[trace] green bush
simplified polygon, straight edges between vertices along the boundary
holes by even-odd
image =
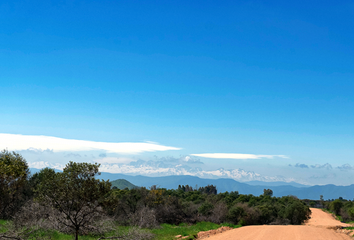
[[[243,206],[239,204],[235,206],[230,209],[227,218],[228,216],[228,220],[235,224],[238,224],[242,218],[243,217],[247,214],[246,213]],[[244,223],[243,225],[245,225]]]
[[[284,217],[290,220],[291,224],[300,224],[306,220],[308,220],[310,217],[311,212],[309,209],[309,208],[299,201],[295,201],[285,208],[285,215]]]
[[[332,211],[336,214],[334,215],[338,215],[340,214],[340,210],[343,206],[343,202],[341,200],[337,199],[335,200],[332,202],[331,202],[329,206],[331,211]]]
[[[214,205],[208,202],[203,203],[198,209],[198,212],[203,215],[207,216],[211,215],[213,208],[214,210]]]

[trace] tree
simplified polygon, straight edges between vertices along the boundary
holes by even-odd
[[[32,195],[34,195],[34,192],[38,187],[41,182],[45,182],[51,179],[55,174],[55,170],[51,168],[47,167],[40,170],[40,171],[34,174],[30,177],[28,181],[29,183],[29,187],[30,187],[32,191]]]
[[[8,219],[11,216],[19,209],[21,204],[25,201],[23,194],[26,187],[29,174],[29,169],[26,161],[20,154],[13,152],[12,153],[4,149],[0,154],[0,213],[0,218]]]
[[[38,196],[37,198],[41,203],[46,204],[56,209],[60,212],[57,217],[57,221],[69,229],[75,234],[75,239],[78,240],[78,235],[82,233],[85,234],[94,231],[100,231],[95,226],[95,222],[103,213],[102,207],[105,200],[105,195],[111,190],[111,183],[107,181],[95,179],[95,176],[100,174],[98,171],[100,164],[79,163],[69,162],[64,169],[62,173],[48,174],[46,177],[47,181],[40,182],[37,191]]]
[[[335,200],[334,201],[330,203],[330,209],[336,214],[334,215],[339,215],[340,213],[340,209],[342,208],[343,204],[343,202],[341,200],[337,199]]]
[[[320,195],[320,201],[323,209],[325,207],[324,202],[324,200],[323,195]]]
[[[273,191],[270,189],[264,189],[264,193],[263,194],[264,196],[268,196],[272,197],[273,195]]]
[[[200,187],[199,190],[201,193],[205,193],[209,195],[214,194],[212,195],[216,195],[217,193],[217,191],[216,186],[212,185],[208,185],[204,187]]]

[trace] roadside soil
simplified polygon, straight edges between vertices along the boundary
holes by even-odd
[[[243,227],[227,231],[204,239],[213,240],[283,240],[352,240],[354,239],[349,236],[347,231],[340,229],[351,225],[343,223],[337,220],[330,214],[324,212],[320,209],[311,208],[312,213],[309,221],[303,225],[290,225],[286,226],[274,225],[250,226]]]

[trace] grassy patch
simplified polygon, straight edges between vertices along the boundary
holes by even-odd
[[[8,221],[0,219],[0,233],[6,232],[7,231],[6,227],[3,226],[8,222]]]
[[[51,230],[53,231],[41,231],[41,235],[45,236],[49,236],[54,240],[72,240],[73,238],[73,236],[71,235],[62,233],[55,230]],[[85,236],[79,236],[79,239],[82,240],[96,240],[100,237],[91,235],[87,235]],[[129,227],[127,227],[117,226],[117,230],[120,232],[125,232],[129,230]],[[8,222],[7,221],[3,220],[0,220],[0,225],[4,225]],[[114,233],[112,232],[113,233],[108,233],[105,235],[106,237],[113,236]],[[4,228],[0,228],[0,234],[1,232],[5,232],[8,230]]]
[[[344,222],[342,216],[338,215],[335,215],[335,213],[329,210],[323,208],[322,210],[325,212],[332,214],[335,218],[335,219],[339,221]]]
[[[50,234],[51,238],[54,240],[72,240],[73,238],[73,236],[72,235],[66,234],[56,231],[52,231]],[[97,240],[99,237],[100,236],[86,235],[84,236],[79,236],[79,240]],[[123,233],[129,230],[129,227],[117,226],[117,230],[122,233]],[[113,231],[112,233],[108,233],[104,235],[107,237],[109,237],[114,235]]]
[[[191,237],[187,239],[194,239],[198,232],[202,231],[206,231],[219,228],[219,227],[224,226],[228,226],[234,228],[241,227],[240,225],[224,224],[218,224],[207,222],[199,222],[199,223],[192,225],[190,225],[183,223],[178,226],[174,225],[166,224],[162,224],[160,229],[152,229],[151,232],[155,234],[157,240],[166,240],[175,239],[174,237],[177,235],[187,236]]]
[[[191,237],[187,239],[195,239],[194,235],[201,231],[206,231],[218,228],[222,226],[228,226],[234,228],[240,227],[239,225],[225,224],[216,224],[208,222],[202,222],[192,225],[185,224],[183,223],[177,226],[168,224],[162,224],[160,228],[154,229],[145,229],[148,231],[156,235],[154,239],[159,240],[173,240],[176,235],[189,236]],[[53,240],[72,240],[72,236],[64,234],[58,232],[54,232],[52,236]],[[97,240],[98,237],[90,236],[80,236],[79,240]],[[118,226],[120,232],[128,231],[130,227],[126,227]],[[107,236],[111,236],[111,234],[107,234]]]
[[[199,222],[199,223],[191,225],[184,223],[177,226],[176,225],[164,224],[161,225],[160,228],[152,229],[144,229],[147,231],[153,233],[156,237],[153,239],[160,240],[168,240],[175,239],[175,235],[190,236],[188,239],[194,239],[198,232],[202,231],[206,231],[216,229],[223,226],[228,226],[234,228],[242,227],[240,225],[224,224],[217,224],[209,222]],[[53,240],[71,240],[73,239],[72,235],[61,233],[57,231],[50,231],[50,235]],[[79,239],[82,240],[96,240],[99,238],[96,236],[92,236],[89,235],[85,236],[80,236]],[[132,227],[117,226],[117,230],[122,233],[127,231]],[[4,225],[8,221],[0,220],[0,225]],[[108,237],[114,234],[113,232],[105,235]]]
[[[353,230],[354,230],[354,227],[344,227],[344,229]]]
[[[0,219],[0,225],[4,225],[8,222],[5,220]]]

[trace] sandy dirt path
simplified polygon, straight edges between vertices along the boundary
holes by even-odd
[[[326,213],[319,209],[315,209],[311,208],[312,213],[311,218],[305,225],[295,226],[296,225],[284,226],[267,225],[257,226],[249,226],[243,227],[212,236],[205,239],[212,240],[328,240],[352,240],[354,239],[344,233],[340,233],[334,230],[335,228],[349,226],[348,224],[344,224],[334,219],[330,214]]]

